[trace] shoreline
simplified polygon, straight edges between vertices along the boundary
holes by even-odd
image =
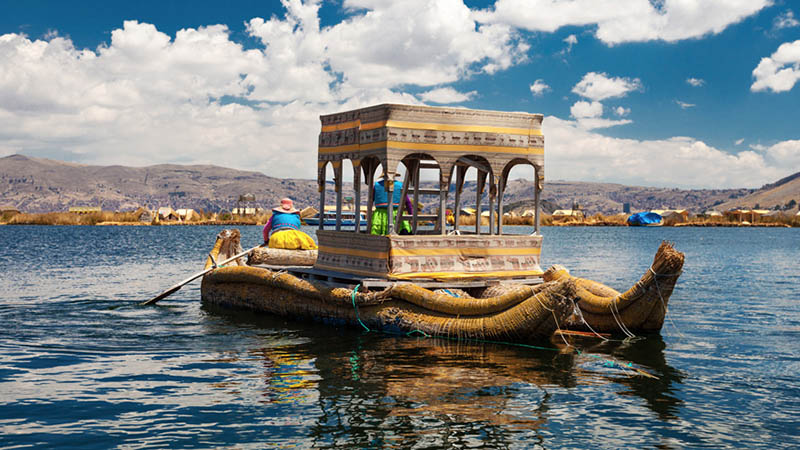
[[[110,221],[93,224],[80,224],[38,223],[34,222],[26,223],[0,223],[0,226],[120,226],[230,226],[264,226],[266,223],[254,223],[246,221],[208,221],[186,222],[163,222],[155,224],[140,222],[116,222]],[[670,225],[664,225],[657,227],[631,227],[635,228],[694,227],[741,228],[795,228],[799,225],[769,222],[749,224],[722,222],[701,222],[695,223],[686,222]],[[630,227],[626,224],[606,222],[568,222],[562,223],[541,224],[545,227]],[[503,224],[503,227],[534,226],[526,224]]]

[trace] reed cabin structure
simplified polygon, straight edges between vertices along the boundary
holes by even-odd
[[[540,197],[544,176],[544,138],[541,128],[543,115],[535,114],[393,104],[383,104],[365,108],[321,116],[321,129],[318,145],[318,179],[320,211],[324,210],[327,166],[331,164],[336,196],[336,226],[327,230],[321,223],[317,232],[319,248],[315,269],[390,280],[471,280],[540,278],[542,271],[538,263],[543,240],[540,234]],[[349,159],[353,169],[354,209],[358,211],[365,200],[368,221],[372,220],[377,169],[381,167],[388,195],[391,199],[394,177],[401,165],[405,168],[401,195],[413,198],[414,211],[405,211],[403,201],[395,213],[389,207],[389,235],[369,235],[371,223],[361,231],[359,215],[353,231],[342,228],[342,162]],[[511,168],[519,164],[534,166],[535,227],[531,235],[507,234],[503,233],[503,194]],[[469,169],[476,169],[477,191],[476,211],[481,211],[481,196],[487,190],[490,215],[488,233],[482,233],[479,219],[473,230],[459,229],[461,198],[466,174]],[[422,215],[416,208],[422,195],[438,196],[439,206],[437,215]],[[438,172],[438,189],[420,188],[420,175],[423,170]],[[413,232],[410,236],[396,234],[401,220],[409,220]],[[448,227],[445,212],[451,200],[455,217],[454,225]],[[435,227],[419,227],[422,220],[433,221]]]

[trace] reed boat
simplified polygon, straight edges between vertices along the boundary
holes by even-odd
[[[333,226],[320,222],[316,234],[319,250],[307,251],[255,248],[245,257],[235,258],[241,251],[239,230],[226,230],[219,234],[206,263],[201,289],[202,302],[208,306],[243,309],[298,319],[398,333],[414,333],[451,338],[505,341],[527,341],[550,338],[556,331],[567,329],[629,335],[639,332],[658,332],[663,324],[667,305],[683,264],[683,255],[667,243],[661,245],[648,272],[630,289],[621,293],[599,283],[573,276],[561,266],[544,271],[539,266],[543,237],[540,231],[540,199],[544,178],[544,137],[541,131],[542,115],[435,107],[387,104],[321,116],[318,154],[319,210],[324,212],[328,167],[332,168],[336,197],[336,219]],[[431,196],[438,205],[434,214],[405,210],[401,200],[396,208],[387,208],[388,234],[375,236],[362,230],[360,215],[356,215],[353,229],[343,230],[342,191],[343,161],[349,160],[352,164],[355,211],[361,211],[362,187],[366,187],[366,230],[371,229],[375,200],[375,181],[380,167],[389,198],[393,198],[395,172],[404,173],[400,197],[413,196],[412,205],[419,205],[421,196]],[[511,168],[521,163],[533,167],[535,213],[533,234],[506,234],[503,227],[503,195]],[[482,195],[486,193],[490,218],[488,231],[477,222],[473,230],[459,230],[462,192],[470,171],[476,182],[476,211],[481,211]],[[422,171],[429,171],[425,178],[438,177],[439,189],[424,189],[419,186]],[[396,233],[404,221],[411,229],[409,236]],[[455,212],[455,220],[449,224],[444,213],[449,209]],[[231,259],[230,264],[216,266],[222,259]]]

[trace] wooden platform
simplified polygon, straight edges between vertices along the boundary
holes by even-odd
[[[502,279],[496,278],[472,279],[460,281],[456,280],[450,280],[444,281],[432,279],[419,278],[412,281],[392,280],[381,278],[370,278],[352,274],[325,270],[304,266],[255,265],[252,267],[261,267],[275,272],[282,271],[305,280],[319,282],[333,286],[353,288],[358,284],[367,289],[376,288],[382,289],[395,284],[411,284],[430,289],[455,288],[470,288],[491,286],[501,284],[524,284],[535,285],[543,282],[541,277],[534,277]]]

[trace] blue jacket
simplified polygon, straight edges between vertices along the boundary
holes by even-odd
[[[374,186],[374,198],[375,206],[386,208],[388,205],[388,194],[384,186],[384,180],[378,180]],[[402,183],[399,181],[394,181],[393,186],[392,201],[394,208],[399,207],[402,195]]]
[[[299,215],[295,213],[286,213],[273,211],[271,222],[272,227],[271,228],[273,232],[289,229],[300,230],[301,222]]]

